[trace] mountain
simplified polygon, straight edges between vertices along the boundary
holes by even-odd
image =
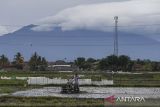
[[[37,32],[30,29],[36,26],[34,25],[30,25],[24,27],[19,30],[9,34],[0,37],[0,54],[4,54],[6,55],[11,59],[12,59],[16,52],[21,52],[24,56],[27,61],[31,55],[35,52],[36,52],[41,55],[46,57],[49,61],[61,59],[62,60],[66,58],[68,59],[66,60],[72,60],[76,58],[77,57],[85,57],[102,58],[113,53],[113,37],[114,33],[112,32],[107,32],[92,30],[82,30],[63,31],[58,27],[51,31],[43,31]],[[119,53],[122,54],[128,55],[132,58],[142,58],[155,60],[159,60],[160,58],[160,43],[157,41],[150,38],[146,36],[135,34],[127,32],[119,32]]]

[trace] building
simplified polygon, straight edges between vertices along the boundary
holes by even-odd
[[[79,70],[79,68],[73,64],[71,63],[66,62],[61,60],[59,60],[55,62],[50,62],[49,61],[47,70],[49,71],[53,71],[66,72],[70,72]]]

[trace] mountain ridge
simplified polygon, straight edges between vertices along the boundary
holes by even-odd
[[[13,58],[14,54],[17,52],[21,52],[27,60],[28,60],[31,55],[35,52],[37,52],[41,55],[46,57],[49,60],[54,60],[63,59],[67,58],[69,60],[73,60],[77,57],[85,57],[102,58],[113,53],[113,38],[114,32],[107,32],[92,30],[82,30],[62,31],[60,27],[55,28],[51,31],[41,31],[39,32],[31,30],[32,28],[36,26],[37,25],[28,25],[12,33],[4,35],[5,36],[0,37],[1,49],[0,54],[6,54],[8,57]],[[119,31],[119,53],[122,54],[128,55],[132,58],[138,58],[147,59],[158,60],[159,56],[158,54],[160,51],[160,43],[157,41],[142,35],[135,34],[128,32],[123,32]]]

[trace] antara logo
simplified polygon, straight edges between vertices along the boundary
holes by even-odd
[[[143,97],[131,97],[133,96],[129,97],[117,97],[116,99],[114,95],[106,98],[105,97],[105,101],[110,102],[108,103],[114,104],[116,102],[126,102],[124,103],[129,102],[139,102],[137,103],[141,102],[145,102],[145,98]]]
[[[113,102],[114,104],[116,99],[115,96],[111,96],[106,98],[105,97],[105,101],[106,101],[113,104]]]

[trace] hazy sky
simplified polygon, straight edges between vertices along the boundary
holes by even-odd
[[[125,1],[123,0],[0,0],[0,24],[27,24],[32,23],[37,20],[48,16],[53,15],[66,8],[72,7],[77,5],[88,4],[97,3],[119,1]]]

